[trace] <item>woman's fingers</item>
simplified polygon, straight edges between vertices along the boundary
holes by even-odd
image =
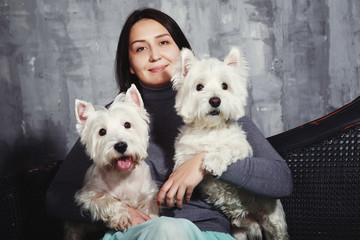
[[[173,184],[171,188],[169,190],[166,196],[166,200],[167,206],[172,207],[174,206],[175,200],[175,194],[176,196],[178,186]]]
[[[160,190],[158,196],[158,206],[165,200],[168,207],[173,207],[176,199],[176,206],[181,209],[183,206],[184,199],[186,203],[190,201],[191,196],[194,189],[202,180],[204,176],[205,171],[201,169],[201,164],[205,153],[201,153],[196,155],[192,158],[182,164],[170,175],[168,180],[164,184]]]
[[[194,188],[187,188],[186,191],[184,202],[187,203],[190,201],[192,195],[193,189]]]
[[[128,210],[132,218],[132,223],[131,221],[132,226],[138,225],[142,223],[151,219],[149,216],[137,209],[132,208],[128,206]]]
[[[151,219],[150,216],[146,215],[146,214],[139,210],[137,210],[140,217],[141,216],[145,222],[146,221],[147,221]]]
[[[158,195],[157,201],[157,205],[160,206],[163,202],[165,198],[166,195],[167,197],[167,194],[173,183],[173,181],[169,178],[164,184],[161,188]]]
[[[185,187],[179,187],[177,191],[176,198],[176,204],[179,209],[182,209],[183,205],[183,201],[186,189]]]

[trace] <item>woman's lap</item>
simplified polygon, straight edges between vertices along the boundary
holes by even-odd
[[[207,231],[208,232],[203,232],[194,224],[191,221],[184,219],[165,217],[159,217],[145,222],[140,225],[133,226],[125,231],[121,232],[110,231],[105,234],[102,240],[147,240],[156,239],[163,240],[168,239],[205,240],[235,240],[229,234]]]

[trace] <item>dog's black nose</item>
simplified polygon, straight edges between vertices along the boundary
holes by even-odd
[[[115,143],[114,147],[116,151],[122,154],[127,150],[127,143],[125,142],[120,142],[116,144]]]
[[[209,103],[212,107],[216,108],[220,106],[221,102],[221,99],[218,97],[212,97],[211,99],[210,97]]]

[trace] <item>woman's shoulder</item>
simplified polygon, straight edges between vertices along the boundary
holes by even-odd
[[[244,115],[244,116],[238,119],[238,121],[239,123],[244,122],[248,122],[248,121],[252,122],[251,118],[247,115]]]
[[[237,120],[239,121],[237,121],[239,125],[241,125],[244,129],[246,132],[246,129],[253,129],[253,128],[257,129],[256,125],[255,124],[249,116],[245,115],[239,119]]]

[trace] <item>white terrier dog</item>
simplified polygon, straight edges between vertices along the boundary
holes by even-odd
[[[178,114],[182,117],[185,124],[181,129],[175,143],[175,169],[184,162],[198,153],[205,152],[202,168],[211,174],[220,177],[230,164],[248,157],[252,156],[252,148],[246,138],[246,134],[238,124],[237,120],[245,115],[247,91],[248,66],[239,49],[233,48],[223,62],[213,58],[206,60],[197,60],[189,49],[182,49],[173,79],[173,88],[177,91],[175,107]],[[200,185],[205,200],[220,209],[231,221],[234,228],[233,235],[238,239],[262,239],[262,229],[268,239],[287,239],[287,229],[283,209],[279,200],[256,196],[218,179],[207,176]]]
[[[77,122],[76,126],[81,138],[81,142],[86,146],[86,151],[93,161],[85,176],[83,188],[76,193],[75,199],[82,209],[89,212],[94,221],[102,220],[110,229],[124,230],[131,226],[132,220],[128,207],[140,210],[152,218],[158,216],[157,196],[158,190],[156,185],[152,180],[148,165],[143,161],[147,156],[148,138],[148,127],[149,117],[144,107],[142,99],[136,88],[133,84],[126,93],[119,94],[108,109],[102,108],[95,110],[92,104],[84,101],[76,100],[75,107]]]

